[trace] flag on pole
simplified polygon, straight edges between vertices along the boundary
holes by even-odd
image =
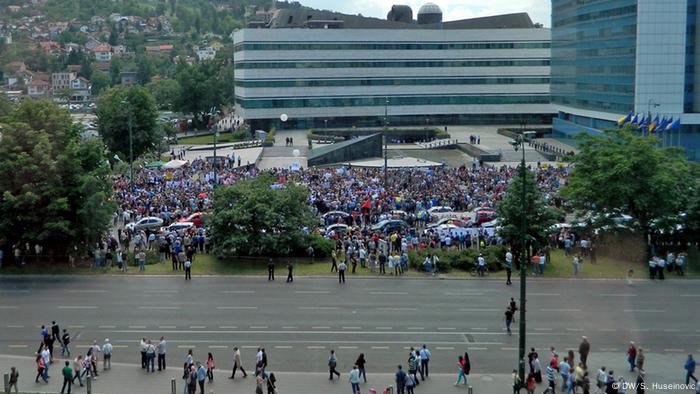
[[[659,120],[658,113],[654,118],[649,124],[648,127],[648,131],[649,133],[653,133],[658,127],[659,123]]]
[[[680,120],[680,118],[671,122],[666,126],[665,131],[672,131],[679,130],[681,125]]]
[[[629,123],[632,118],[633,114],[633,112],[631,112],[624,117],[620,118],[617,122],[618,127],[621,127],[628,123]]]

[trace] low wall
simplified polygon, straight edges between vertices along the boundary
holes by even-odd
[[[480,148],[475,145],[466,143],[461,143],[456,146],[459,150],[480,161],[487,162],[496,162],[500,161],[500,156],[498,153],[494,153],[486,151]]]

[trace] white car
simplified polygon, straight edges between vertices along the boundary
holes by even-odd
[[[156,230],[163,226],[163,219],[156,217],[145,217],[136,222],[129,223],[124,227],[128,230],[133,232],[135,231],[148,230],[146,229],[152,230]]]
[[[162,231],[166,233],[176,232],[180,230],[188,230],[193,227],[194,227],[194,223],[192,222],[175,222],[166,227],[162,227]]]
[[[428,211],[429,214],[441,213],[452,212],[454,211],[453,208],[452,208],[448,206],[435,206],[428,209]]]

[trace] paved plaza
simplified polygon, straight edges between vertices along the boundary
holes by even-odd
[[[195,277],[188,283],[177,277],[62,276],[0,277],[0,308],[4,317],[0,326],[0,369],[7,371],[12,364],[23,368],[23,388],[29,391],[55,391],[60,379],[54,378],[48,386],[31,382],[35,370],[32,356],[39,344],[39,326],[55,320],[74,337],[74,352],[84,353],[89,344],[109,338],[115,347],[114,370],[101,374],[95,392],[119,393],[124,385],[135,387],[130,392],[151,392],[146,387],[168,390],[170,378],[179,378],[187,350],[192,348],[196,359],[205,361],[207,352],[213,352],[219,371],[213,390],[219,392],[253,392],[253,381],[234,383],[225,378],[231,369],[233,346],[241,347],[244,367],[253,371],[256,347],[265,347],[269,356],[269,371],[280,375],[281,393],[350,392],[347,375],[359,353],[365,353],[370,383],[362,388],[387,386],[398,363],[405,364],[409,347],[427,344],[432,351],[430,384],[417,388],[422,392],[457,392],[464,389],[453,388],[456,357],[468,350],[472,363],[471,382],[477,393],[509,392],[509,373],[516,364],[518,335],[508,336],[504,330],[503,313],[511,296],[517,298],[518,286],[506,287],[501,280],[458,280],[390,278],[370,279],[351,278],[342,286],[333,278],[296,278],[294,284],[285,284],[281,272],[275,283],[260,277]],[[684,375],[682,368],[687,352],[700,353],[700,335],[694,315],[700,295],[696,280],[638,281],[629,286],[619,280],[572,280],[536,279],[528,284],[528,347],[536,347],[544,363],[553,345],[562,353],[577,348],[582,335],[587,335],[593,347],[588,363],[593,372],[603,363],[624,375],[626,345],[632,339],[647,352],[647,382],[680,382]],[[168,340],[168,372],[149,377],[139,367],[138,339],[145,337],[157,340],[162,334]],[[342,383],[330,384],[325,373],[329,350],[337,350]]]

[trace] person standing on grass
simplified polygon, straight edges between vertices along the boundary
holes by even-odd
[[[137,254],[137,259],[139,267],[139,271],[143,272],[144,270],[145,272],[145,267],[146,255],[144,251],[142,250],[140,250]]]

